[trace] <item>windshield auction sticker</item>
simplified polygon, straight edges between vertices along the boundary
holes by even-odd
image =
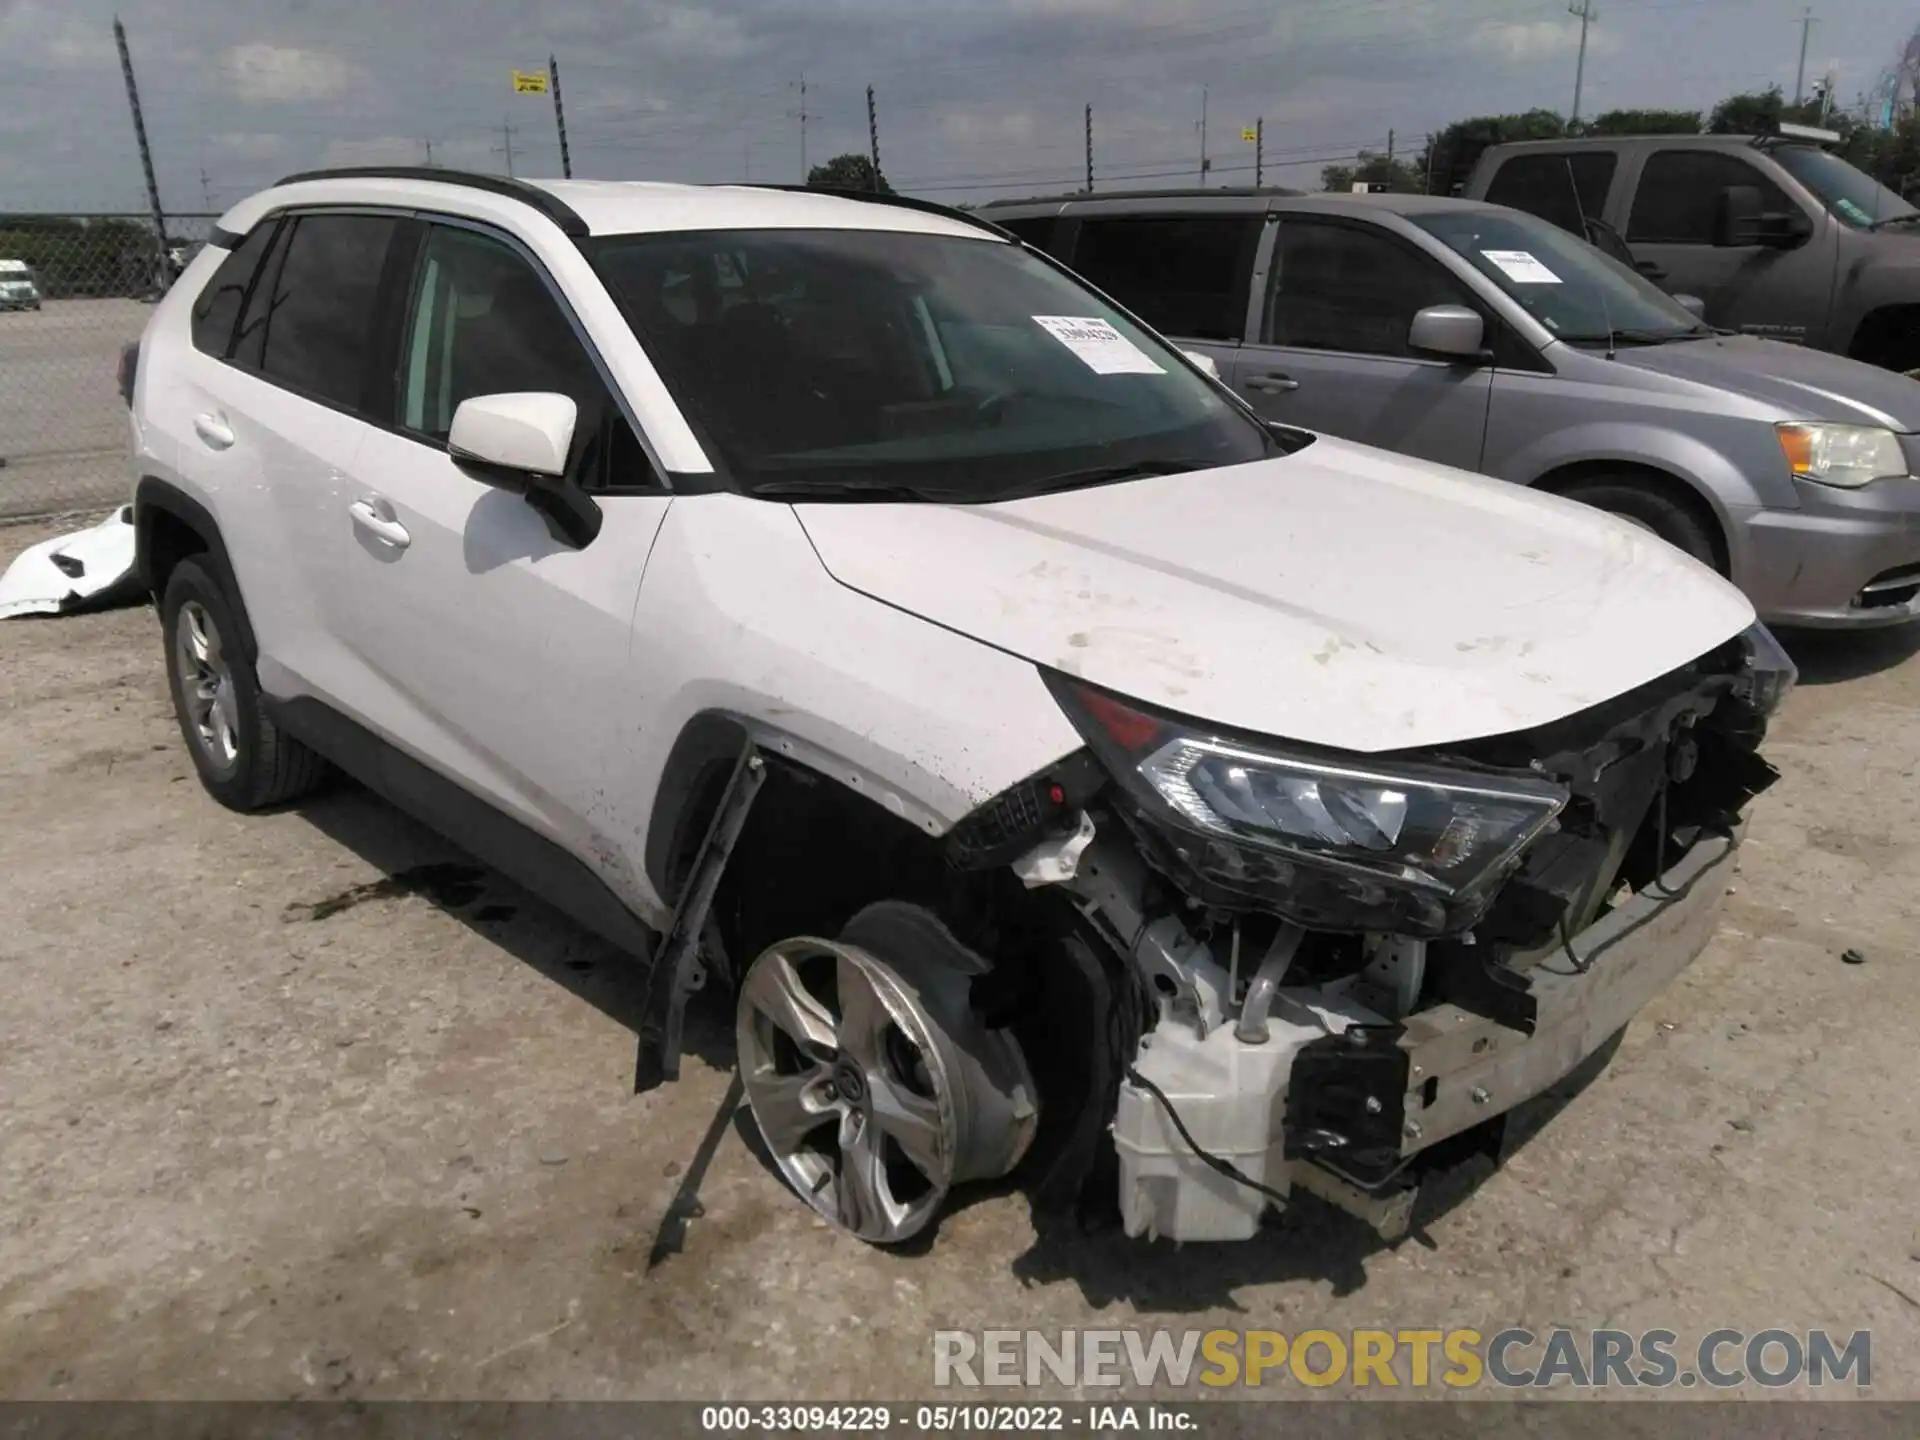
[[[1481,250],[1482,255],[1516,284],[1560,284],[1560,277],[1526,250],[1493,250]]]
[[[1165,374],[1163,368],[1104,319],[1093,317],[1033,316],[1034,321],[1068,348],[1097,374]]]

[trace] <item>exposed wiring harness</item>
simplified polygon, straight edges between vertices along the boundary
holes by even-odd
[[[1284,1208],[1289,1202],[1288,1196],[1252,1178],[1228,1161],[1207,1151],[1195,1141],[1170,1100],[1160,1088],[1141,1074],[1137,1067],[1130,1065],[1125,1072],[1128,1082],[1140,1088],[1156,1100],[1183,1141],[1199,1160],[1217,1173],[1240,1185],[1256,1192]]]

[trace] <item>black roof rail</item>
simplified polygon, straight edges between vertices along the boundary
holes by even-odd
[[[744,187],[794,193],[812,193],[918,211],[942,216],[994,234],[1000,238],[1017,241],[1017,236],[975,213],[935,202],[892,193],[841,187],[751,182],[742,182]]]
[[[1097,201],[1103,200],[1274,197],[1296,197],[1309,193],[1297,189],[1275,186],[1223,186],[1205,188],[1183,187],[1090,191],[1084,190],[1036,196],[998,199],[981,204],[982,211],[1019,205]]]
[[[590,229],[578,213],[550,192],[528,181],[498,175],[427,166],[375,165],[314,170],[296,173],[282,178],[276,185],[335,179],[395,179],[441,183],[485,191],[519,200],[542,213],[572,239],[581,239],[590,235]]]

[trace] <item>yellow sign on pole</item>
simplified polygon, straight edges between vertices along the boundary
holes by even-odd
[[[1247,143],[1254,143],[1258,140],[1257,130],[1253,127],[1243,127],[1242,134],[1243,141]]]
[[[514,92],[520,94],[546,94],[548,89],[548,76],[543,72],[523,72],[516,69],[512,73]]]

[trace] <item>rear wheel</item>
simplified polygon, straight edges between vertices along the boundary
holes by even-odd
[[[290,801],[315,789],[326,773],[325,761],[282,731],[266,716],[254,671],[238,647],[234,604],[203,564],[189,558],[175,565],[164,591],[161,606],[169,684],[181,732],[204,787],[221,804],[243,813]]]
[[[1585,503],[1631,522],[1724,575],[1728,569],[1721,555],[1712,519],[1700,502],[1683,499],[1659,485],[1628,476],[1596,476],[1557,487],[1555,493]]]

